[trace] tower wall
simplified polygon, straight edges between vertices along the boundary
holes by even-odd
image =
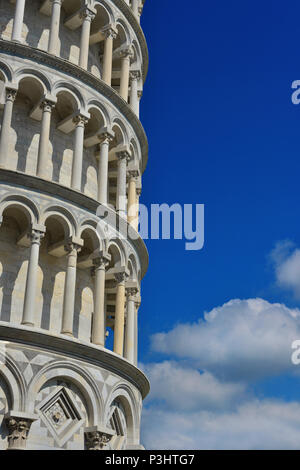
[[[138,346],[138,312],[141,301],[141,281],[147,269],[149,255],[138,233],[138,208],[142,177],[147,161],[148,144],[139,117],[139,105],[148,65],[147,47],[139,22],[143,4],[142,0],[31,0],[0,0],[0,123],[0,436],[0,448],[53,449],[123,449],[140,448],[140,418],[143,399],[149,391],[148,380],[137,366]]]

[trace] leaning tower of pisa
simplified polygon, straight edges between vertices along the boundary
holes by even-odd
[[[96,449],[140,449],[140,421],[142,401],[149,391],[149,381],[137,366],[138,332],[138,310],[140,306],[140,285],[148,264],[147,250],[138,233],[139,199],[142,175],[147,162],[147,140],[139,118],[139,104],[148,67],[147,45],[139,22],[144,0],[0,0],[0,309],[0,449]]]

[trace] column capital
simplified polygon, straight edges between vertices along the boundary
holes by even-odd
[[[55,102],[50,100],[46,98],[40,102],[40,108],[44,111],[49,112],[53,111],[52,110],[56,105],[56,103]]]
[[[83,128],[88,122],[88,118],[82,114],[79,114],[74,117],[73,118],[73,123],[74,123],[76,127],[82,126]]]
[[[138,70],[131,70],[130,73],[130,82],[134,80],[139,80],[141,77],[141,72]]]
[[[56,5],[62,6],[62,1],[64,0],[50,0],[52,4],[58,4]]]
[[[109,143],[114,139],[115,133],[110,129],[105,127],[101,129],[98,135],[100,145],[103,143]]]
[[[45,231],[41,231],[36,229],[31,229],[33,230],[29,233],[29,237],[31,241],[31,244],[36,244],[40,245],[41,241],[45,234]]]
[[[134,301],[136,304],[138,298],[136,296],[138,292],[138,288],[136,287],[131,287],[127,288],[126,286],[126,292],[128,300]]]
[[[129,300],[135,300],[135,298],[137,294],[139,291],[139,286],[137,281],[128,281],[125,286],[126,289],[126,293]]]
[[[128,274],[127,270],[123,270],[125,271],[121,271],[114,273],[114,276],[117,284],[124,284],[127,278],[128,278]]]
[[[120,160],[126,159],[126,162],[130,161],[131,157],[131,153],[130,153],[129,149],[122,149],[124,150],[117,151],[116,154],[117,158]]]
[[[11,411],[4,416],[4,417],[8,431],[8,437],[9,449],[25,449],[28,435],[31,425],[34,421],[38,419],[37,415]]]
[[[131,60],[134,56],[133,50],[131,46],[127,47],[118,52],[119,56],[121,59],[125,59],[127,58]]]
[[[114,430],[105,428],[100,426],[92,426],[94,427],[85,428],[84,433],[85,438],[86,446],[88,450],[105,450],[112,437],[116,434]]]
[[[95,268],[96,269],[103,268],[105,269],[108,265],[111,260],[111,256],[109,253],[102,251],[100,251],[94,255],[93,258],[93,264]]]
[[[6,87],[5,91],[5,95],[6,101],[10,101],[14,102],[16,98],[18,89]]]
[[[93,21],[96,15],[96,12],[87,6],[85,6],[82,11],[81,11],[79,16],[80,16],[81,19],[86,20]]]
[[[101,30],[102,33],[105,39],[112,38],[112,39],[116,39],[118,34],[118,30],[117,30],[116,26],[111,24]]]
[[[139,175],[139,171],[136,169],[128,169],[127,174],[128,178],[130,178],[137,179]]]
[[[82,239],[75,237],[68,237],[70,238],[66,240],[64,247],[65,251],[69,254],[75,254],[76,251],[78,253],[82,248],[84,244],[84,242]]]

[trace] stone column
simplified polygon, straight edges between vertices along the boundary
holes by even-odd
[[[135,331],[135,318],[136,314],[135,309],[136,295],[139,289],[135,288],[128,288],[127,291],[127,318],[126,322],[125,341],[125,355],[126,359],[130,361],[131,363],[135,363],[135,336],[136,338]]]
[[[117,33],[116,32],[113,28],[110,28],[105,31],[105,42],[104,46],[103,65],[102,78],[104,82],[110,86],[111,86],[112,68],[113,43],[113,40],[117,37]]]
[[[135,220],[133,224],[133,225],[137,232],[138,231],[139,219],[139,200],[141,193],[141,188],[137,188],[136,191],[136,215]]]
[[[114,337],[114,345],[113,349],[115,353],[120,354],[118,355],[123,356],[124,341],[124,320],[125,316],[124,312],[125,300],[125,279],[126,275],[124,271],[123,273],[119,273],[115,275],[117,283],[116,303],[115,312]]]
[[[0,140],[0,167],[6,167],[9,142],[10,138],[11,124],[12,118],[13,104],[17,94],[17,90],[13,89],[6,88],[6,97],[3,114],[1,131]]]
[[[140,306],[140,297],[136,297],[135,300],[135,306],[134,325],[134,363],[137,367],[138,361],[138,310]]]
[[[119,93],[122,98],[126,101],[128,101],[129,78],[130,66],[130,60],[132,57],[132,52],[131,48],[128,48],[121,52],[121,69],[120,88]]]
[[[29,414],[21,412],[15,411],[17,412],[11,411],[4,416],[5,421],[8,432],[8,450],[22,450],[26,449],[26,445],[29,432],[31,426],[34,421],[38,419],[38,415]]]
[[[94,306],[93,322],[92,331],[92,343],[99,345],[104,347],[105,343],[105,279],[105,269],[108,264],[110,259],[110,255],[105,253],[101,253],[98,257],[93,259],[94,268],[95,272],[95,283]]]
[[[113,138],[113,132],[105,131],[99,135],[100,141],[99,149],[98,157],[98,201],[102,204],[107,205],[108,181],[108,163],[109,145]]]
[[[143,5],[142,5],[138,7],[138,21],[140,24],[141,17],[143,10]]]
[[[140,78],[140,72],[138,71],[131,71],[130,74],[130,104],[131,108],[138,117],[139,112],[139,108],[138,87],[138,81]]]
[[[117,198],[116,202],[117,208],[117,213],[122,217],[126,218],[126,175],[127,163],[131,157],[127,151],[122,151],[117,153],[118,161],[118,166],[117,189]]]
[[[140,4],[139,0],[132,0],[132,10],[133,14],[136,16],[137,20],[139,16],[139,2]]]
[[[12,41],[21,42],[23,42],[22,37],[22,32],[24,16],[25,4],[25,0],[16,0],[16,4],[14,20],[13,25],[12,37]]]
[[[52,110],[55,106],[55,103],[48,100],[44,100],[41,105],[42,111],[43,111],[41,125],[41,131],[40,135],[38,153],[37,172],[37,176],[44,178],[46,177],[47,173],[48,152],[49,148],[49,141],[51,121],[51,116]]]
[[[74,142],[73,163],[72,168],[71,187],[76,190],[81,191],[82,168],[83,154],[84,132],[84,128],[88,121],[88,119],[81,115],[79,115],[74,118],[74,122],[76,126],[74,131],[75,137]]]
[[[87,69],[88,61],[89,45],[90,33],[91,23],[95,17],[95,15],[89,8],[85,8],[85,10],[80,14],[83,18],[82,28],[81,33],[80,52],[79,61],[79,66],[85,69]]]
[[[33,229],[30,235],[31,243],[29,260],[27,274],[26,284],[24,298],[24,304],[23,311],[22,324],[34,326],[34,318],[36,299],[36,292],[37,276],[40,244],[45,232],[45,228],[41,227],[38,229]]]
[[[59,39],[59,35],[60,17],[61,10],[62,0],[52,0],[52,9],[51,22],[49,39],[48,48],[48,52],[52,54],[57,54],[57,51]]]
[[[136,203],[137,198],[136,189],[136,179],[138,175],[138,171],[136,170],[129,170],[128,173],[129,180],[128,183],[128,200],[127,217],[128,223],[132,225],[135,229],[136,227],[136,216],[137,218]]]
[[[140,115],[140,101],[143,93],[142,90],[139,90],[137,93],[138,100],[137,101],[137,117],[141,116]]]
[[[64,248],[67,252],[67,267],[65,280],[64,293],[63,309],[62,320],[62,326],[61,333],[71,336],[73,336],[74,305],[75,303],[76,276],[77,259],[77,255],[81,248],[81,245],[69,241]]]

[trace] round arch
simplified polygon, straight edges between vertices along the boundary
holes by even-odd
[[[111,125],[111,120],[108,109],[102,103],[96,99],[90,99],[87,104],[87,111],[91,113],[91,109],[97,109],[100,114],[102,115],[104,123],[105,126],[108,127]]]
[[[11,208],[15,207],[21,210],[24,214],[27,219],[29,224],[38,223],[40,218],[39,211],[37,207],[33,202],[33,201],[26,198],[20,195],[10,195],[3,198],[0,202],[0,216],[2,216],[5,209],[11,207]]]
[[[75,99],[77,107],[80,110],[85,109],[85,102],[83,97],[81,93],[78,88],[71,84],[64,81],[60,81],[56,83],[55,84],[53,88],[53,95],[57,97],[58,93],[64,92],[69,93]]]
[[[136,163],[137,166],[140,167],[140,155],[138,149],[138,147],[134,138],[131,138],[130,143],[130,148],[132,155],[132,159],[134,163]]]
[[[43,213],[41,219],[41,223],[45,224],[47,220],[48,219],[53,216],[58,218],[62,223],[65,229],[65,235],[68,236],[72,236],[76,234],[77,230],[77,223],[72,213],[63,207],[57,206],[48,206]]]
[[[27,412],[34,413],[34,400],[32,400],[32,396],[36,396],[44,385],[49,381],[53,379],[59,379],[63,378],[72,383],[79,389],[85,399],[88,418],[88,425],[93,426],[98,424],[102,417],[104,412],[104,404],[97,385],[91,374],[77,364],[70,361],[55,361],[41,369],[35,377],[29,386],[25,408]]]
[[[140,46],[136,40],[134,38],[132,42],[132,47],[134,55],[134,58],[133,63],[137,64],[136,65],[136,67],[141,68],[142,66],[142,61],[141,57],[142,57],[141,53]]]
[[[115,18],[113,10],[107,2],[102,0],[92,0],[92,5],[96,10],[97,14],[95,20],[93,21],[92,32],[93,30],[98,28],[98,29],[109,24],[111,24],[115,23]],[[97,22],[97,16],[99,16],[99,20]],[[100,14],[102,17],[101,21],[100,19]]]
[[[34,69],[28,68],[21,68],[17,70],[15,74],[15,78],[18,85],[24,78],[31,78],[36,80],[40,82],[40,83],[43,87],[45,94],[46,92],[51,93],[51,90],[52,86],[50,81],[47,76],[42,73],[41,72]]]
[[[0,70],[2,73],[5,79],[6,85],[7,83],[8,82],[12,82],[13,80],[13,73],[11,68],[9,65],[2,61],[0,61]]]
[[[113,389],[110,394],[108,398],[106,403],[105,414],[105,424],[107,421],[110,407],[114,401],[119,401],[122,405],[125,411],[127,430],[128,445],[134,444],[137,437],[139,426],[139,416],[138,411],[136,405],[136,398],[131,388],[126,384],[122,383],[118,383]]]
[[[128,260],[128,267],[130,275],[131,280],[138,281],[138,273],[137,262],[135,256],[132,254],[130,254]]]
[[[0,347],[0,361],[1,365],[0,372],[6,383],[10,394],[12,410],[16,411],[24,411],[26,398],[26,385],[25,380],[21,372],[13,359]]]
[[[129,141],[128,137],[128,133],[126,127],[124,123],[121,119],[117,118],[115,118],[112,123],[112,129],[115,133],[116,146],[117,145],[128,145]]]
[[[98,134],[103,127],[109,127],[110,120],[107,112],[105,108],[97,102],[93,101],[88,104],[87,109],[90,116],[89,120],[85,128],[85,135],[89,136],[92,135]]]
[[[130,33],[128,28],[126,24],[123,20],[123,19],[119,17],[120,18],[116,18],[116,27],[119,33],[118,36],[116,43],[116,48],[121,47],[119,46],[125,45],[130,46],[131,42]]]
[[[89,251],[94,252],[98,250],[102,250],[103,249],[102,245],[103,245],[102,241],[94,227],[88,224],[85,224],[80,227],[79,235],[84,241],[84,246],[88,244]]]
[[[113,239],[108,242],[108,246],[107,249],[108,251],[111,255],[111,260],[109,266],[109,268],[114,267],[126,266],[126,252],[124,247],[122,243],[119,239]]]

